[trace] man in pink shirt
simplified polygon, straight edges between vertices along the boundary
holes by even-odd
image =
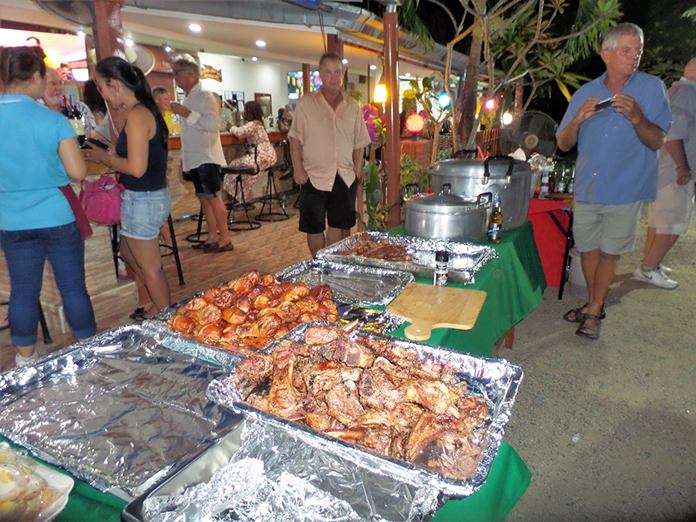
[[[299,230],[306,233],[309,248],[313,256],[322,248],[332,244],[348,236],[356,221],[355,207],[357,190],[363,175],[363,150],[371,141],[358,104],[343,91],[343,67],[340,56],[326,52],[319,61],[319,73],[323,84],[317,92],[304,94],[297,106],[289,135],[295,180],[301,187],[300,217]]]

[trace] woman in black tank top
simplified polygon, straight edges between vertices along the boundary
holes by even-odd
[[[121,230],[120,253],[139,285],[144,284],[153,306],[148,315],[152,315],[171,304],[170,290],[161,263],[159,249],[159,228],[166,222],[171,205],[166,176],[167,168],[167,129],[163,118],[151,95],[149,87],[141,70],[118,57],[110,57],[100,61],[96,67],[96,82],[105,100],[112,106],[122,107],[127,112],[127,120],[116,141],[115,154],[93,148],[85,151],[85,158],[101,162],[120,174],[119,182],[126,188],[121,196]]]

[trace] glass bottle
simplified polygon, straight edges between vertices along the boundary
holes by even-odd
[[[491,213],[489,217],[487,234],[490,241],[494,243],[500,243],[502,239],[503,215],[500,201],[499,194],[495,193],[493,196],[493,200]]]
[[[433,284],[436,286],[447,286],[448,280],[448,269],[449,253],[444,250],[438,250],[435,254],[435,269],[433,279]]]

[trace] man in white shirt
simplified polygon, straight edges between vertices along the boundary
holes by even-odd
[[[363,150],[371,141],[359,106],[343,89],[344,71],[340,56],[327,52],[320,58],[318,70],[323,84],[318,91],[304,94],[297,106],[289,136],[295,181],[301,186],[300,220],[299,229],[307,234],[307,242],[312,255],[316,256],[317,251],[348,236],[356,221],[356,196],[363,173]]]
[[[171,111],[181,117],[181,134],[183,170],[192,173],[197,196],[200,200],[208,226],[208,237],[206,242],[192,248],[201,248],[207,253],[230,251],[234,248],[230,242],[227,224],[227,213],[221,194],[221,181],[220,166],[226,165],[219,134],[220,117],[218,104],[212,94],[202,90],[200,82],[200,70],[198,64],[189,57],[182,57],[174,60],[173,67],[175,83],[187,93],[183,104],[171,102]]]

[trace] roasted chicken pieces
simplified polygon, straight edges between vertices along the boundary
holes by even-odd
[[[454,479],[465,479],[474,474],[483,450],[477,445],[488,422],[488,406],[485,400],[469,394],[466,384],[459,381],[450,365],[388,340],[350,336],[335,326],[311,326],[305,331],[303,342],[286,339],[269,355],[256,354],[242,361],[235,370],[234,385],[242,400],[254,407],[292,421],[304,422],[310,428],[346,442],[363,446],[383,455],[408,461]]]
[[[286,334],[297,325],[305,322],[326,320],[330,322],[337,320],[337,309],[331,298],[331,289],[324,284],[311,289],[302,283],[280,283],[270,274],[262,274],[252,271],[237,279],[220,286],[207,289],[201,297],[194,298],[184,305],[168,320],[171,328],[206,344],[245,354],[254,353]]]

